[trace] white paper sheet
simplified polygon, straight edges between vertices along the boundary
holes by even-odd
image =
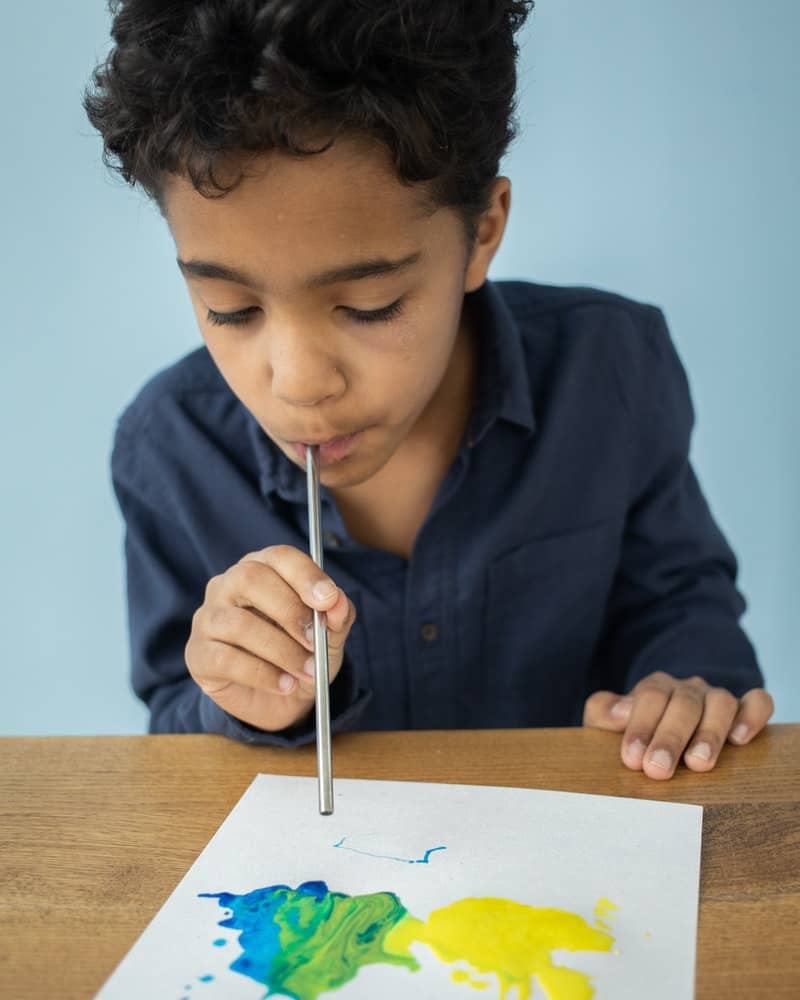
[[[100,992],[101,1000],[160,998],[167,1000],[256,1000],[268,996],[353,998],[473,998],[518,1000],[641,1000],[645,983],[648,1000],[688,1000],[693,997],[702,815],[702,807],[623,798],[510,788],[336,779],[334,815],[318,816],[316,779],[258,775],[183,879]],[[530,968],[563,967],[575,974],[529,972]],[[248,972],[229,967],[245,958],[252,962]],[[222,893],[250,898],[225,900],[201,895]],[[335,901],[334,910],[324,922],[318,916]],[[415,928],[410,942],[397,934]],[[220,926],[228,917],[238,926]],[[578,939],[591,945],[575,949]]]

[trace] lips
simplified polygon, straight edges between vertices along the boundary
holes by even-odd
[[[342,460],[350,454],[357,445],[363,431],[358,431],[350,434],[321,441],[291,442],[291,446],[302,463],[306,464],[306,448],[311,445],[318,445],[321,465],[328,465]]]

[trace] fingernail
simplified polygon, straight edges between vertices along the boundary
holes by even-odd
[[[646,748],[646,744],[641,739],[637,738],[627,747],[627,753],[632,756],[638,758],[642,757]]]
[[[281,691],[288,692],[295,686],[295,679],[287,673],[282,673],[278,681],[278,686]]]
[[[315,661],[313,657],[308,657],[304,663],[303,668],[304,673],[313,677],[315,674]]]
[[[325,600],[334,594],[337,588],[333,582],[329,580],[327,581],[317,581],[312,588],[312,594],[316,600]]]
[[[632,699],[621,699],[614,704],[609,713],[614,717],[621,720],[626,720],[630,715],[632,707]]]
[[[749,735],[749,728],[743,723],[739,723],[733,730],[731,734],[731,739],[735,742],[740,743],[746,741]]]
[[[304,634],[307,642],[313,646],[314,630],[313,623],[308,623],[304,628]]]
[[[657,749],[649,756],[649,763],[650,763],[664,770],[669,770],[672,766],[672,757],[668,750],[662,749]]]
[[[697,743],[689,752],[689,755],[707,761],[711,759],[712,753],[710,745],[706,742]]]

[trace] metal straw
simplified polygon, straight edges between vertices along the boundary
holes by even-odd
[[[333,792],[328,653],[327,631],[322,612],[313,609],[316,710],[316,735],[319,801],[319,810],[322,815],[333,814]],[[306,465],[310,550],[311,557],[317,566],[323,569],[323,555],[321,533],[319,446],[306,446]]]

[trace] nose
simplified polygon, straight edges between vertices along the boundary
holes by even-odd
[[[295,331],[286,331],[280,336],[273,339],[269,362],[271,370],[271,383],[273,395],[288,405],[299,407],[313,407],[340,396],[346,387],[345,379],[330,352],[324,349],[314,337],[303,335]]]

